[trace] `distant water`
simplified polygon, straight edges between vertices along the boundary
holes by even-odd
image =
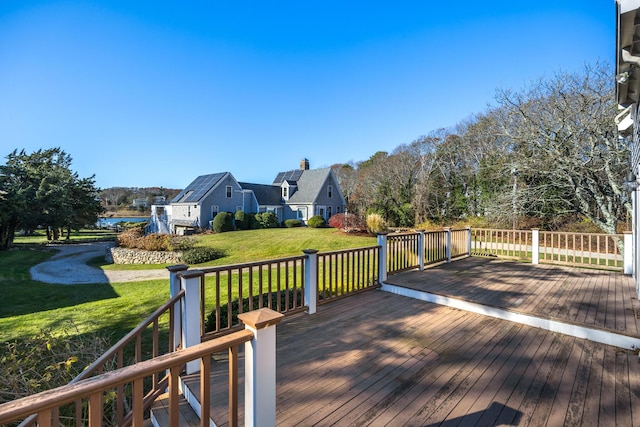
[[[147,217],[111,217],[107,218],[99,218],[97,224],[98,227],[103,228],[107,228],[115,225],[120,222],[142,222],[151,220]]]

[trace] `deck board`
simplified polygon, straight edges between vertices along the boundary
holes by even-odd
[[[319,306],[315,315],[298,314],[286,317],[277,327],[277,425],[282,426],[307,425],[418,425],[422,426],[521,425],[640,425],[640,364],[634,352],[379,291],[370,291]],[[542,266],[469,259],[421,272],[408,272],[391,277],[389,281],[440,292],[474,301],[530,312],[538,310],[548,316],[595,325],[599,320],[604,325],[630,333],[635,330],[634,299],[630,302],[627,278],[619,274],[551,266]],[[221,355],[212,366],[212,379],[216,384],[212,399],[212,412],[217,425],[226,426],[226,359]],[[607,316],[595,320],[602,309]],[[601,304],[605,298],[612,298],[612,303]]]

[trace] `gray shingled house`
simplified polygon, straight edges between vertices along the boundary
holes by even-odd
[[[247,213],[273,212],[280,222],[289,219],[298,219],[305,222],[314,215],[319,215],[327,220],[334,214],[344,212],[346,203],[336,177],[331,168],[309,169],[309,161],[303,158],[298,169],[278,173],[272,184],[258,184],[238,182],[230,172],[225,172],[199,176],[173,199],[167,209],[165,219],[167,227],[172,233],[181,234],[200,228],[210,228],[210,223],[217,213],[243,211]],[[152,223],[161,219],[152,215]],[[164,227],[155,227],[156,230]]]

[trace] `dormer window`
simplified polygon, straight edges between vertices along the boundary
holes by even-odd
[[[282,194],[283,198],[287,198],[288,196],[288,189],[287,187],[283,187],[282,190]]]

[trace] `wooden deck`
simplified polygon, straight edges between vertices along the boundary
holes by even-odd
[[[617,272],[580,268],[573,268],[550,265],[539,265],[501,260],[494,258],[471,257],[422,271],[412,271],[388,277],[387,283],[447,296],[509,310],[612,331],[633,336],[640,337],[640,304],[635,295],[635,288],[632,278]]]
[[[634,352],[379,291],[371,291],[320,306],[316,315],[300,314],[286,318],[277,328],[277,422],[278,426],[319,425],[423,426],[530,425],[640,426],[640,364]],[[479,302],[541,313],[637,334],[636,322],[625,312],[633,310],[636,301],[624,302],[629,296],[617,291],[627,279],[622,274],[511,263],[493,260],[471,258],[421,272],[410,272],[391,277],[388,282],[424,287]],[[212,414],[217,426],[226,425],[226,360],[221,356],[212,364]]]

